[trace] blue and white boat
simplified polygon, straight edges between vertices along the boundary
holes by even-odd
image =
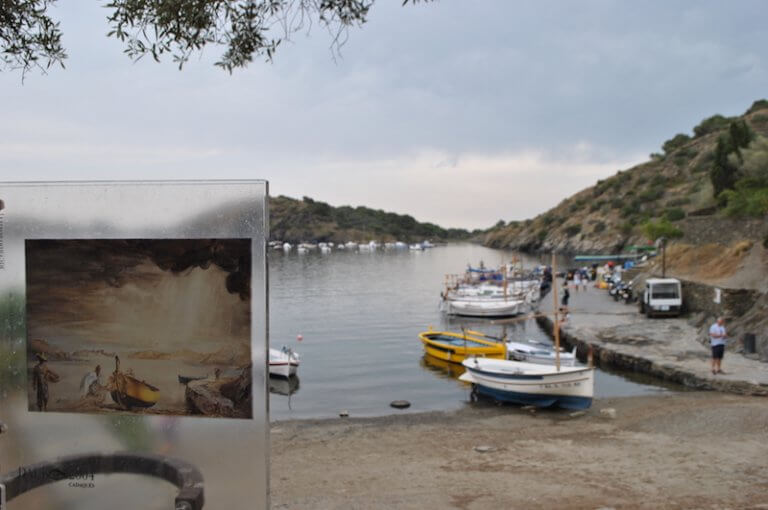
[[[495,399],[499,401],[542,407],[554,406],[569,409],[585,409],[591,406],[594,390],[594,368],[582,366],[561,366],[558,371],[555,366],[515,361],[472,357],[464,360],[462,364],[468,370],[458,379],[472,384],[475,392]]]

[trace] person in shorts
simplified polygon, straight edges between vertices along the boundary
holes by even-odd
[[[711,366],[712,374],[715,375],[719,373],[723,373],[721,369],[721,364],[724,353],[726,338],[726,331],[724,325],[724,321],[723,317],[719,317],[714,325],[712,325],[709,331],[712,355]]]

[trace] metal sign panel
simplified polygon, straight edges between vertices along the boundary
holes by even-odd
[[[0,183],[0,431],[0,483],[4,484],[2,509],[65,508],[91,509],[268,508],[267,279],[265,246],[268,233],[267,184],[263,181]]]

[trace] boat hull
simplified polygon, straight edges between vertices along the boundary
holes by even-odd
[[[144,382],[129,376],[121,375],[117,387],[110,392],[113,401],[125,408],[130,408],[137,407],[146,408],[154,406],[160,398],[160,390]]]
[[[452,315],[470,317],[483,317],[487,318],[500,317],[506,317],[520,315],[526,311],[525,303],[521,301],[510,301],[492,300],[448,300],[443,302],[443,309],[447,315]]]
[[[523,405],[533,405],[539,407],[558,407],[570,410],[582,410],[590,408],[592,403],[592,397],[560,395],[534,394],[513,392],[506,390],[498,390],[494,388],[480,385],[476,385],[476,389],[477,393],[491,398],[498,401]]]
[[[567,409],[585,409],[591,406],[594,389],[594,369],[587,367],[563,367],[558,371],[552,367],[523,362],[470,359],[463,363],[467,371],[459,379],[472,384],[477,393],[488,396],[500,401],[545,407],[555,406]]]
[[[297,374],[298,367],[298,363],[284,362],[269,362],[269,375],[272,376],[279,377],[288,378]]]

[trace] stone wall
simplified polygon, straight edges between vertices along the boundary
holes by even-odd
[[[700,245],[714,243],[726,245],[747,239],[762,242],[768,234],[768,218],[759,219],[731,218],[716,216],[690,216],[679,223],[685,234],[681,242]]]
[[[729,320],[736,319],[746,314],[751,308],[761,293],[754,290],[722,288],[681,279],[686,310],[690,313],[702,313],[714,319],[719,316],[723,316]],[[715,303],[716,289],[720,289],[720,303]]]

